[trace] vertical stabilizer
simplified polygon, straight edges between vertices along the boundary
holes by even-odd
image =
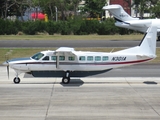
[[[155,55],[156,53],[156,44],[157,32],[157,28],[154,24],[153,26],[153,22],[151,26],[151,27],[148,28],[147,33],[144,37],[144,38],[141,42],[139,46],[140,46],[141,51],[146,54]]]
[[[107,10],[113,15],[116,20],[121,22],[124,21],[137,20],[140,18],[135,18],[131,17],[128,13],[126,13],[122,7],[123,6],[121,6],[117,4],[115,4],[113,5],[104,6],[103,9],[103,10]]]
[[[154,58],[156,57],[156,48],[157,28],[155,24],[153,22],[151,26],[151,27],[148,28],[147,32],[139,45],[139,46],[134,47],[118,51],[115,53],[128,54],[135,54],[144,56],[148,56]]]

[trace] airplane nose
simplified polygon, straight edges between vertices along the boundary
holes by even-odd
[[[6,66],[8,66],[10,64],[6,61],[1,65]]]

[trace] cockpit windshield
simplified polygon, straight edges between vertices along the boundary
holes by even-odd
[[[42,53],[38,53],[34,55],[30,58],[37,60],[38,60],[44,56],[44,54]]]

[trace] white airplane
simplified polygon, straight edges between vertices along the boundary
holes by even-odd
[[[157,25],[157,32],[158,40],[160,40],[160,19],[143,19],[135,18],[131,17],[128,13],[125,12],[121,5],[115,4],[111,5],[105,6],[101,9],[106,10],[107,10],[112,14],[116,21],[115,25],[119,27],[135,30],[146,33],[147,30],[152,24],[153,23]]]
[[[16,76],[13,80],[14,83],[20,83],[20,78],[17,76],[22,73],[29,73],[33,75],[35,77],[62,77],[62,83],[67,84],[70,82],[70,77],[83,77],[91,75],[99,74],[113,69],[114,68],[136,64],[146,62],[151,60],[155,58],[156,56],[156,42],[157,30],[156,25],[152,25],[148,30],[144,38],[141,42],[139,46],[134,47],[122,50],[115,52],[108,52],[110,53],[102,52],[91,52],[75,51],[74,48],[62,47],[54,51],[43,51],[36,54],[29,58],[21,58],[9,60],[8,60],[2,64],[6,66],[7,66],[8,75],[9,77],[9,67],[10,67],[15,70],[16,74]]]

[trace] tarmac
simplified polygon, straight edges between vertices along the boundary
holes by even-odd
[[[7,75],[6,68],[0,66],[0,120],[160,120],[160,77],[103,77],[99,78],[95,77],[89,78],[90,77],[72,79],[70,84],[66,85],[61,83],[61,78],[23,78],[24,74],[20,75],[21,80],[21,84],[15,84],[11,81],[15,76],[14,71],[10,69],[10,75],[8,80]]]
[[[49,48],[55,47],[55,48],[64,46],[67,47],[88,47],[120,47],[132,47],[136,46],[140,44],[141,40],[128,40],[130,41],[124,40],[0,40],[0,48],[38,48],[43,47],[41,48],[46,48],[51,47]],[[160,47],[160,42],[157,42],[157,47]]]

